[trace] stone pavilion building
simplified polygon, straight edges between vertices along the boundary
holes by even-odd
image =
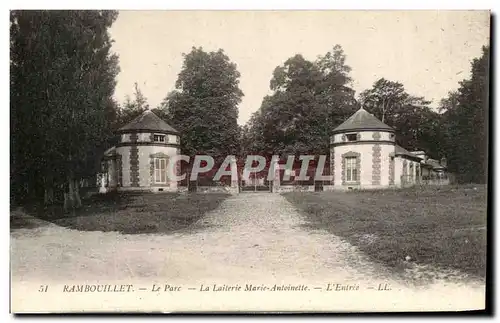
[[[430,184],[429,179],[443,179],[435,183],[446,184],[446,164],[444,159],[440,162],[427,158],[424,151],[410,152],[396,144],[395,130],[378,119],[373,115],[361,108],[334,130],[330,140],[330,162],[331,172],[333,176],[332,189],[372,189],[409,186],[425,182]]]

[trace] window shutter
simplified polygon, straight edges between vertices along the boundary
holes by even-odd
[[[165,164],[166,160],[162,158],[160,161],[160,167],[161,177],[161,181],[162,183],[166,182],[166,169]]]

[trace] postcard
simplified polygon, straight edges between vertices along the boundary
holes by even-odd
[[[490,11],[343,11],[327,10],[225,11],[11,10],[10,15],[10,177],[10,264],[12,313],[305,313],[426,312],[480,310],[486,309],[488,129],[490,66]]]

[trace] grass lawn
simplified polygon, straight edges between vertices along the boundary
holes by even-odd
[[[83,201],[83,208],[65,215],[60,207],[54,207],[49,209],[27,212],[39,218],[53,223],[60,226],[83,231],[101,231],[105,232],[114,231],[127,234],[156,233],[161,234],[192,228],[194,223],[201,218],[208,212],[216,208],[229,194],[192,194],[162,193],[158,194],[150,193],[133,194],[129,193],[110,193],[103,195],[96,195]],[[11,223],[11,229],[33,226],[32,220],[25,224],[21,219],[13,217]]]
[[[461,187],[452,186],[437,188],[417,188],[401,190],[389,190],[346,192],[290,193],[284,194],[286,199],[302,210],[310,226],[324,229],[347,240],[373,259],[397,270],[405,268],[405,257],[410,256],[411,260],[419,264],[429,264],[443,268],[457,269],[477,277],[484,277],[486,269],[486,244],[487,192],[485,186],[469,187]]]

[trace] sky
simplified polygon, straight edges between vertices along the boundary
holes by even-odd
[[[253,112],[259,109],[264,96],[270,94],[269,83],[274,69],[296,54],[301,54],[307,59],[311,60],[330,51],[337,44],[341,45],[346,55],[346,64],[351,67],[352,87],[358,93],[371,87],[376,80],[383,77],[392,81],[400,81],[409,93],[433,101],[432,106],[436,107],[449,91],[457,89],[460,81],[470,76],[470,63],[472,59],[481,55],[481,47],[489,43],[489,11],[433,11],[121,11],[110,32],[114,42],[112,50],[119,55],[121,71],[118,76],[115,97],[121,103],[127,95],[133,96],[136,81],[151,107],[157,107],[174,86],[183,61],[182,54],[190,51],[193,46],[212,52],[222,48],[241,74],[240,83],[244,96],[239,106],[239,124],[245,124]]]

